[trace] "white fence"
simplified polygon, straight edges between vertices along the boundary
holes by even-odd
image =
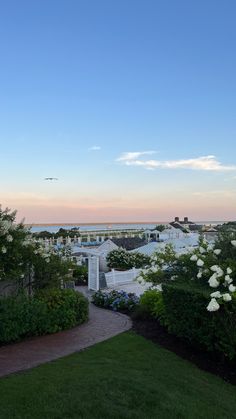
[[[105,274],[107,285],[108,287],[116,285],[121,285],[132,282],[133,281],[138,277],[140,272],[141,272],[141,269],[139,269],[133,268],[133,269],[126,271],[115,271],[113,268],[112,271]]]

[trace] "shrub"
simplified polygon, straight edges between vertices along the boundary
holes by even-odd
[[[149,289],[142,294],[140,298],[140,306],[139,311],[144,314],[142,315],[145,317],[149,316],[159,320],[160,324],[164,325],[166,323],[165,320],[165,309],[162,292],[156,289]]]
[[[82,266],[76,265],[77,266],[73,267],[73,278],[75,281],[76,285],[86,285],[88,282],[88,269],[86,265],[80,265]]]
[[[74,326],[80,324],[86,320],[88,316],[88,301],[82,294],[70,289],[66,290],[50,289],[52,290],[42,291],[33,297],[29,297],[25,295],[20,295],[16,298],[10,297],[0,299],[0,343],[6,343],[22,339],[27,336],[34,336],[57,332]]]
[[[229,303],[222,305],[221,310],[213,312],[206,311],[206,307],[209,296],[209,291],[194,283],[178,282],[163,285],[163,300],[165,308],[165,321],[168,326],[168,330],[177,336],[185,338],[195,345],[209,351],[215,351],[223,353],[225,357],[232,359],[236,356],[236,300],[235,296]]]
[[[117,248],[119,249],[112,250],[107,256],[107,264],[109,268],[111,268],[121,270],[127,270],[133,268],[133,267],[138,268],[142,268],[146,266],[150,263],[150,257],[142,254],[143,253],[135,252],[131,253],[122,248]]]
[[[108,293],[100,291],[97,292],[93,294],[92,298],[92,302],[96,305],[100,307],[111,309],[115,311],[131,311],[136,307],[139,302],[139,298],[133,293],[127,293],[124,291],[116,291],[114,290]]]

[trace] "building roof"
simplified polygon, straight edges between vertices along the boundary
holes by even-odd
[[[146,245],[136,249],[135,249],[130,252],[139,252],[149,256],[151,256],[155,251],[163,249],[167,244],[172,244],[174,248],[175,251],[179,253],[184,253],[192,249],[192,248],[197,246],[198,244],[199,235],[195,233],[190,233],[186,235],[181,235],[181,237],[179,238],[167,238],[167,239],[160,242],[151,242]]]
[[[84,254],[98,256],[105,256],[111,251],[118,248],[118,246],[109,239],[104,242],[98,247],[88,248],[90,247],[78,247],[74,248],[74,252],[73,254],[74,256]]]
[[[97,248],[98,253],[107,255],[110,251],[117,249],[119,247],[110,239],[109,239],[105,241]]]

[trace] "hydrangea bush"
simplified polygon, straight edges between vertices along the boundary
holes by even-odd
[[[176,280],[189,281],[196,281],[209,291],[210,299],[209,303],[206,307],[208,311],[218,311],[221,305],[230,302],[236,290],[236,240],[229,236],[218,239],[215,245],[209,244],[205,239],[201,238],[199,242],[199,246],[193,251],[187,254],[180,255],[176,253],[171,245],[167,245],[163,250],[155,253],[151,259],[151,266],[141,272],[138,280],[144,280],[154,284],[167,282]],[[225,253],[225,247],[229,248],[228,257]]]
[[[98,291],[92,295],[92,302],[96,305],[100,307],[111,309],[114,311],[131,311],[137,306],[139,302],[139,298],[133,293],[127,293],[123,290],[119,291],[114,290],[110,292]]]
[[[107,264],[109,268],[114,269],[123,270],[127,270],[133,268],[133,267],[138,268],[142,268],[149,264],[150,260],[149,256],[144,255],[138,252],[132,252],[132,253],[122,248],[117,248],[119,249],[112,250],[107,256]]]
[[[15,281],[18,285],[19,289],[26,287],[24,286],[39,288],[43,288],[49,285],[52,286],[59,285],[61,278],[65,277],[72,266],[70,259],[70,251],[66,248],[59,250],[49,245],[45,245],[43,241],[33,238],[29,230],[25,227],[24,222],[16,223],[16,211],[12,211],[7,208],[3,211],[0,206],[0,281]]]

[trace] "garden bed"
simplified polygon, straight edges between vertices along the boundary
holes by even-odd
[[[161,326],[156,319],[139,319],[133,318],[133,330],[140,335],[173,352],[182,358],[187,360],[194,364],[203,370],[218,376],[230,383],[236,385],[236,360],[230,361],[223,359],[222,354],[214,352],[210,353],[202,350],[196,347],[191,346],[186,340],[177,337],[169,333],[165,327]]]

